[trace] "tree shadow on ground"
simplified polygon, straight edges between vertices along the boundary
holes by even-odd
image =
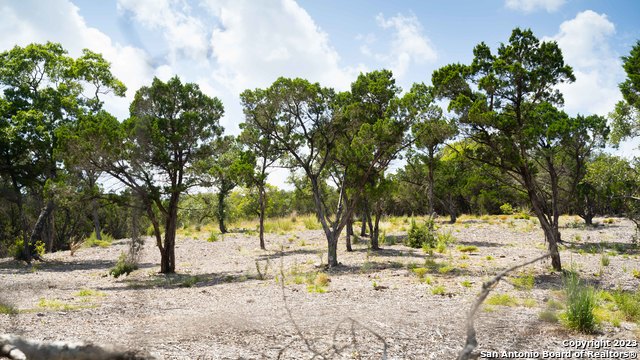
[[[65,272],[89,270],[105,270],[111,268],[116,264],[117,260],[103,260],[69,261],[55,260],[35,261],[30,264],[27,264],[21,261],[14,260],[0,263],[0,273],[5,273],[5,270],[11,270],[18,274],[25,274],[35,272]],[[138,264],[138,268],[150,268],[158,265],[156,264],[148,263]]]
[[[419,249],[406,248],[406,250],[390,248],[385,246],[377,250],[372,250],[368,248],[359,248],[353,249],[352,253],[366,253],[372,256],[391,257],[411,257],[416,256],[415,252]]]
[[[563,241],[564,248],[562,249],[576,253],[587,253],[591,254],[612,253],[616,254],[609,254],[614,256],[620,254],[635,255],[640,254],[640,249],[637,244],[621,242],[589,242],[567,241]]]
[[[247,274],[243,272],[220,272],[218,273],[196,274],[185,274],[181,273],[165,274],[156,274],[143,278],[126,278],[118,281],[119,285],[124,283],[125,287],[117,286],[100,287],[99,290],[107,291],[110,290],[135,290],[154,289],[161,288],[165,289],[190,288],[208,287],[226,283],[238,283],[253,280],[266,280],[266,278],[261,279],[259,275],[253,274]]]
[[[273,253],[269,254],[260,254],[256,259],[256,261],[272,260],[281,258],[289,256],[315,254],[324,253],[325,249],[312,249],[303,249],[287,250],[277,251]]]
[[[501,243],[492,242],[486,241],[476,241],[460,240],[455,243],[456,245],[469,246],[475,246],[479,248],[484,247],[505,247],[505,245]]]

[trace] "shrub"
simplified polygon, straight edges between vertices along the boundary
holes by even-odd
[[[115,266],[109,270],[109,274],[117,278],[122,275],[127,275],[139,268],[136,264],[129,260],[126,254],[122,252]]]
[[[408,233],[407,240],[407,246],[414,248],[420,248],[424,246],[431,248],[435,247],[436,243],[435,228],[435,224],[432,218],[428,218],[423,225],[418,225],[413,218],[411,221],[411,225]]]
[[[13,244],[9,246],[9,252],[10,256],[17,260],[24,259],[24,240],[20,237],[15,239]],[[43,256],[45,252],[45,244],[41,240],[37,240],[35,246],[35,253],[40,256]]]
[[[518,303],[516,299],[510,295],[508,294],[495,294],[497,295],[490,296],[485,302],[486,304],[491,305],[510,306],[514,306],[518,305]]]
[[[446,291],[446,290],[445,286],[441,285],[437,285],[431,289],[431,293],[434,295],[445,295]]]
[[[476,252],[478,249],[478,247],[473,245],[459,245],[455,248],[459,251],[462,252]]]
[[[514,211],[512,206],[508,203],[504,203],[504,204],[500,206],[500,211],[501,209],[502,214],[507,215],[512,215]]]
[[[584,285],[580,280],[579,276],[574,272],[568,272],[564,278],[564,283],[566,298],[566,310],[564,314],[567,326],[575,330],[585,333],[593,333],[596,328],[596,318],[593,311],[596,307],[596,298],[593,289]]]
[[[428,269],[424,267],[416,267],[418,268],[414,268],[413,271],[419,279],[423,279],[425,275],[429,272],[429,269]]]

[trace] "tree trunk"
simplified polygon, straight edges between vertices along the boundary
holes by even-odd
[[[346,249],[349,253],[353,251],[351,241],[351,236],[353,236],[353,220],[350,216],[349,218],[346,227]]]
[[[380,250],[379,243],[379,223],[381,215],[381,211],[376,211],[374,215],[375,219],[374,225],[371,237],[371,249],[374,250]]]
[[[557,245],[561,240],[561,236],[559,231],[552,226],[546,221],[544,226],[543,224],[543,230],[545,234],[545,237],[548,243],[548,247],[552,262],[552,266],[554,270],[558,271],[562,271],[561,261]]]
[[[224,200],[225,202],[226,193],[222,191],[221,190],[218,194],[218,213],[219,229],[222,234],[226,234],[228,232],[224,223],[225,213],[225,207]]]
[[[259,208],[260,206],[259,215],[259,235],[260,247],[262,250],[266,250],[264,238],[264,228],[265,206],[265,193],[264,186],[259,187]]]
[[[429,213],[430,215],[434,213],[434,156],[434,149],[429,147],[428,155],[429,159],[428,170],[428,199]]]
[[[92,199],[92,215],[94,227],[95,235],[97,240],[102,240],[101,235],[101,228],[98,213],[98,205],[96,199]]]
[[[24,261],[30,262],[34,258],[39,259],[39,255],[34,253],[36,241],[41,238],[42,232],[47,219],[53,210],[54,208],[54,202],[50,199],[44,207],[43,207],[35,224],[28,242],[25,242],[23,252],[24,250]]]
[[[328,265],[330,268],[338,266],[339,264],[337,260],[337,245],[339,236],[339,232],[334,232],[332,233],[331,233],[328,239]]]
[[[175,273],[175,242],[177,226],[177,222],[179,195],[173,195],[170,201],[168,211],[166,222],[164,244],[163,249],[161,252],[161,273]]]
[[[360,235],[361,237],[365,237],[366,235],[366,227],[367,215],[367,211],[366,204],[363,204],[362,208],[361,221],[361,228]]]

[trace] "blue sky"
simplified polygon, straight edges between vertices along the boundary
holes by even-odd
[[[127,116],[128,104],[139,87],[150,83],[154,75],[165,80],[176,74],[186,81],[198,83],[205,92],[222,100],[227,111],[222,123],[229,133],[237,133],[242,116],[238,95],[243,89],[267,86],[279,76],[299,76],[342,90],[347,89],[359,72],[385,68],[393,70],[399,84],[407,90],[413,82],[429,82],[432,71],[451,62],[469,63],[473,47],[483,41],[493,48],[506,41],[514,27],[531,28],[539,38],[558,42],[569,65],[573,66],[577,81],[561,88],[565,96],[565,110],[571,114],[607,114],[621,97],[616,85],[624,79],[620,59],[640,37],[640,1],[548,0],[419,1],[355,0],[175,0],[0,0],[0,51],[33,42],[58,41],[75,57],[84,47],[100,52],[113,64],[113,71],[129,88],[126,99],[106,98],[106,108],[122,120]],[[621,151],[627,155],[636,150],[632,145],[624,145]]]

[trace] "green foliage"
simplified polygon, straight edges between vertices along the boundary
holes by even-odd
[[[418,225],[414,219],[411,220],[411,224],[407,236],[406,242],[407,246],[414,248],[420,248],[426,246],[429,248],[434,248],[437,242],[435,230],[435,223],[433,219],[429,218],[421,225]]]
[[[322,229],[322,225],[320,223],[314,215],[308,215],[303,217],[303,221],[304,227],[308,230],[318,230]]]
[[[564,288],[566,299],[566,310],[564,314],[564,319],[568,327],[585,333],[592,333],[595,331],[597,324],[594,312],[597,305],[595,293],[592,288],[584,285],[577,274],[571,271],[565,274],[564,279]]]
[[[0,314],[1,314],[11,315],[19,313],[18,312],[16,308],[8,304],[1,302],[0,303]]]
[[[640,324],[640,291],[630,292],[616,291],[611,294],[619,310],[623,313],[626,320],[635,322]]]
[[[511,282],[513,286],[520,290],[532,290],[535,284],[535,279],[533,275],[531,274],[523,274],[518,277],[511,278]]]
[[[113,241],[114,240],[112,236],[111,235],[104,232],[101,232],[101,241],[96,238],[95,232],[92,232],[90,236],[84,240],[83,245],[83,246],[88,247],[94,247],[98,246],[104,248],[109,247]]]
[[[212,231],[207,239],[207,242],[217,242],[219,239],[219,235],[215,232]]]
[[[508,294],[497,294],[490,296],[486,299],[485,303],[489,305],[511,306],[515,306],[519,305],[517,299],[512,296]]]
[[[505,203],[499,207],[502,214],[507,215],[512,215],[514,212],[514,210],[510,203]]]
[[[129,260],[127,255],[123,252],[119,257],[118,261],[114,267],[110,269],[109,274],[116,278],[120,277],[120,276],[129,274],[138,268],[137,264],[136,264]]]
[[[106,296],[104,293],[96,290],[90,289],[82,289],[76,293],[75,296],[82,297],[101,297]]]
[[[431,289],[431,293],[434,295],[445,295],[446,293],[446,287],[443,285],[438,285],[436,286],[435,286]]]
[[[459,251],[462,252],[476,252],[478,251],[478,247],[474,245],[459,245],[455,248]]]

